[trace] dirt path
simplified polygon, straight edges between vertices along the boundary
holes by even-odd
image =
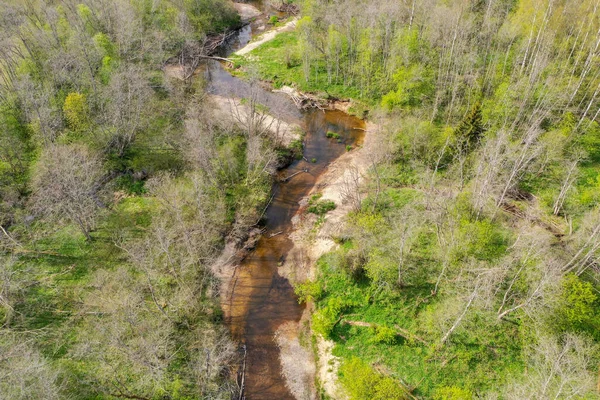
[[[250,52],[265,43],[274,39],[280,33],[294,30],[297,22],[297,18],[295,18],[280,27],[276,28],[264,33],[255,40],[249,43],[244,47],[234,53],[236,55],[244,55]]]

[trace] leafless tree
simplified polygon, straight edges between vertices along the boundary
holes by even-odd
[[[562,209],[568,193],[572,188],[573,184],[577,178],[578,172],[577,168],[581,158],[577,156],[575,159],[570,161],[566,163],[566,172],[565,176],[561,185],[560,191],[553,205],[553,211],[554,215],[558,215]]]
[[[53,145],[44,150],[38,162],[32,183],[34,192],[33,197],[33,207],[38,213],[49,216],[56,220],[66,218],[77,225],[89,241],[90,231],[94,228],[98,210],[103,205],[98,198],[99,189],[98,184],[102,174],[101,163],[99,158],[85,147],[80,145]]]
[[[597,208],[586,213],[583,219],[582,226],[573,235],[570,239],[569,248],[572,254],[566,263],[562,267],[564,273],[572,272],[579,275],[592,266],[598,263],[600,248],[600,209]]]
[[[361,182],[362,178],[360,173],[357,167],[353,165],[348,168],[343,180],[341,189],[343,202],[350,203],[354,211],[360,210],[362,202],[361,187]]]
[[[567,334],[560,337],[542,336],[537,344],[532,345],[529,351],[528,369],[522,380],[515,380],[504,390],[503,397],[510,400],[559,399],[577,398],[595,395],[595,378],[589,371],[592,366],[592,355],[595,351],[594,346],[586,339],[573,334]]]
[[[563,275],[561,260],[550,250],[554,239],[550,233],[540,228],[523,223],[521,227],[521,231],[515,242],[511,247],[509,254],[500,265],[502,272],[502,285],[498,288],[502,298],[497,314],[498,319],[502,319],[519,310],[535,309],[539,306],[547,305],[548,300],[557,289]]]
[[[147,127],[149,122],[148,117],[151,111],[150,105],[151,91],[144,77],[144,72],[141,68],[134,66],[126,66],[114,74],[104,96],[108,101],[106,118],[110,128],[105,132],[109,136],[107,145],[121,157],[135,139],[137,134]]]
[[[55,400],[62,398],[59,381],[59,370],[50,363],[35,347],[31,340],[27,340],[26,336],[22,334],[17,334],[8,330],[0,330],[0,400],[23,400],[35,398]]]

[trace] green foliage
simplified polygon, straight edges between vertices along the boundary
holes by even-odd
[[[204,32],[207,33],[214,33],[223,31],[228,28],[234,26],[239,26],[240,22],[240,18],[234,8],[224,0],[184,0],[186,14],[198,33]]]
[[[463,389],[455,386],[451,386],[449,387],[445,387],[437,389],[433,397],[434,400],[470,400],[473,398],[473,394],[468,390]]]
[[[307,281],[300,284],[295,287],[295,292],[298,297],[298,302],[303,303],[310,302],[319,300],[323,294],[323,289],[321,285],[318,281]]]
[[[473,257],[480,260],[491,261],[503,255],[507,247],[507,237],[505,232],[496,224],[488,220],[479,220],[471,221],[463,218],[460,223],[459,234],[461,246],[455,249],[454,257],[458,260],[466,260],[467,257]]]
[[[340,139],[340,135],[338,133],[330,131],[329,130],[326,134],[326,137],[329,138],[336,139]]]
[[[333,201],[329,200],[321,200],[315,199],[314,195],[309,201],[309,205],[307,209],[308,212],[315,214],[320,216],[326,214],[326,213],[335,209],[337,205]]]
[[[413,108],[421,105],[425,99],[432,95],[434,88],[432,81],[432,73],[428,68],[422,65],[414,65],[408,68],[400,68],[394,75],[394,81],[397,85],[397,89],[383,96],[381,102],[383,106],[389,109],[400,108]]]
[[[75,131],[82,131],[88,126],[89,116],[89,108],[86,97],[85,95],[77,92],[72,92],[67,95],[62,108],[65,119],[69,128]]]
[[[383,325],[375,327],[375,336],[372,340],[377,343],[381,343],[391,345],[396,341],[396,333],[395,329]]]
[[[315,75],[316,79],[306,80],[302,62],[302,46],[299,42],[298,31],[280,33],[276,38],[263,44],[245,56],[235,58],[236,64],[242,68],[235,72],[243,75],[246,67],[251,65],[256,66],[261,79],[271,81],[276,88],[284,86],[297,86],[300,91],[322,93],[328,97],[362,99],[369,103],[373,101],[369,98],[360,97],[360,92],[356,87],[344,84],[343,80],[328,82],[326,68],[320,61]]]
[[[589,282],[584,281],[574,274],[567,274],[563,280],[562,285],[562,293],[559,301],[558,312],[561,317],[563,328],[570,330],[576,330],[584,328],[591,322],[593,317],[597,315],[597,297],[593,285]]]
[[[332,297],[327,300],[326,306],[315,312],[312,316],[312,322],[311,326],[313,331],[314,332],[323,336],[329,338],[335,325],[339,322],[339,314],[344,308],[344,303],[341,298]]]
[[[269,24],[274,25],[278,23],[279,22],[279,18],[275,15],[274,15],[269,18]]]
[[[343,363],[340,369],[340,381],[348,394],[351,400],[401,400],[406,399],[404,391],[399,384],[391,378],[374,371],[372,367],[357,358],[351,358]]]

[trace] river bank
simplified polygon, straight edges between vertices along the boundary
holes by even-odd
[[[352,207],[343,194],[348,180],[353,178],[355,184],[362,180],[369,166],[369,154],[374,128],[336,108],[347,110],[348,104],[323,99],[319,108],[304,110],[298,115],[284,111],[285,117],[268,116],[264,123],[284,127],[275,135],[285,146],[298,139],[298,126],[304,131],[304,158],[296,161],[278,174],[270,204],[265,211],[262,227],[252,231],[246,243],[230,242],[213,269],[221,281],[221,299],[225,320],[234,339],[243,344],[245,357],[242,369],[244,393],[247,399],[317,399],[316,381],[323,382],[329,393],[335,393],[334,375],[320,372],[318,380],[315,357],[310,345],[309,333],[310,308],[299,305],[292,285],[314,275],[314,263],[318,257],[333,246],[332,233]],[[203,73],[209,84],[209,98],[224,118],[228,117],[241,124],[248,119],[248,106],[240,99],[247,98],[249,93],[269,108],[279,108],[287,103],[294,106],[293,96],[302,95],[298,92],[272,94],[262,88],[252,87],[229,74],[220,63],[210,61]],[[314,224],[313,217],[305,212],[308,198],[317,192],[336,203],[337,208],[326,216],[314,241],[307,240],[305,236]],[[289,22],[282,28],[266,33],[258,41],[242,46],[242,50],[257,43],[249,52],[282,32],[294,28]],[[327,360],[331,356],[322,351],[318,359]],[[296,262],[307,253],[307,263]],[[319,370],[329,370],[320,363]],[[328,137],[334,131],[336,138]]]

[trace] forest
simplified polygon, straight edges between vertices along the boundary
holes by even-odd
[[[289,277],[298,299],[306,308],[300,342],[326,373],[311,373],[305,399],[395,400],[542,399],[600,399],[600,0],[278,0],[271,3],[288,13],[265,24],[279,33],[250,51],[222,58],[230,74],[255,84],[321,104],[349,104],[345,111],[367,121],[365,143],[341,156],[365,164],[348,170],[339,199],[329,199],[317,185],[299,214],[311,226],[295,247],[315,247],[315,237],[325,237],[333,246],[306,265],[290,257],[288,261],[313,272]],[[240,348],[229,332],[221,302],[222,278],[213,268],[230,242],[241,248],[264,216],[279,169],[301,156],[301,142],[284,143],[267,132],[267,114],[284,113],[251,94],[238,103],[251,109],[247,116],[226,118],[214,109],[205,78],[193,71],[213,55],[206,50],[217,39],[246,25],[230,0],[3,0],[0,11],[0,399],[241,399],[240,366],[245,364]],[[169,65],[180,65],[186,77],[177,80],[165,73]],[[247,399],[264,398],[247,392]]]

